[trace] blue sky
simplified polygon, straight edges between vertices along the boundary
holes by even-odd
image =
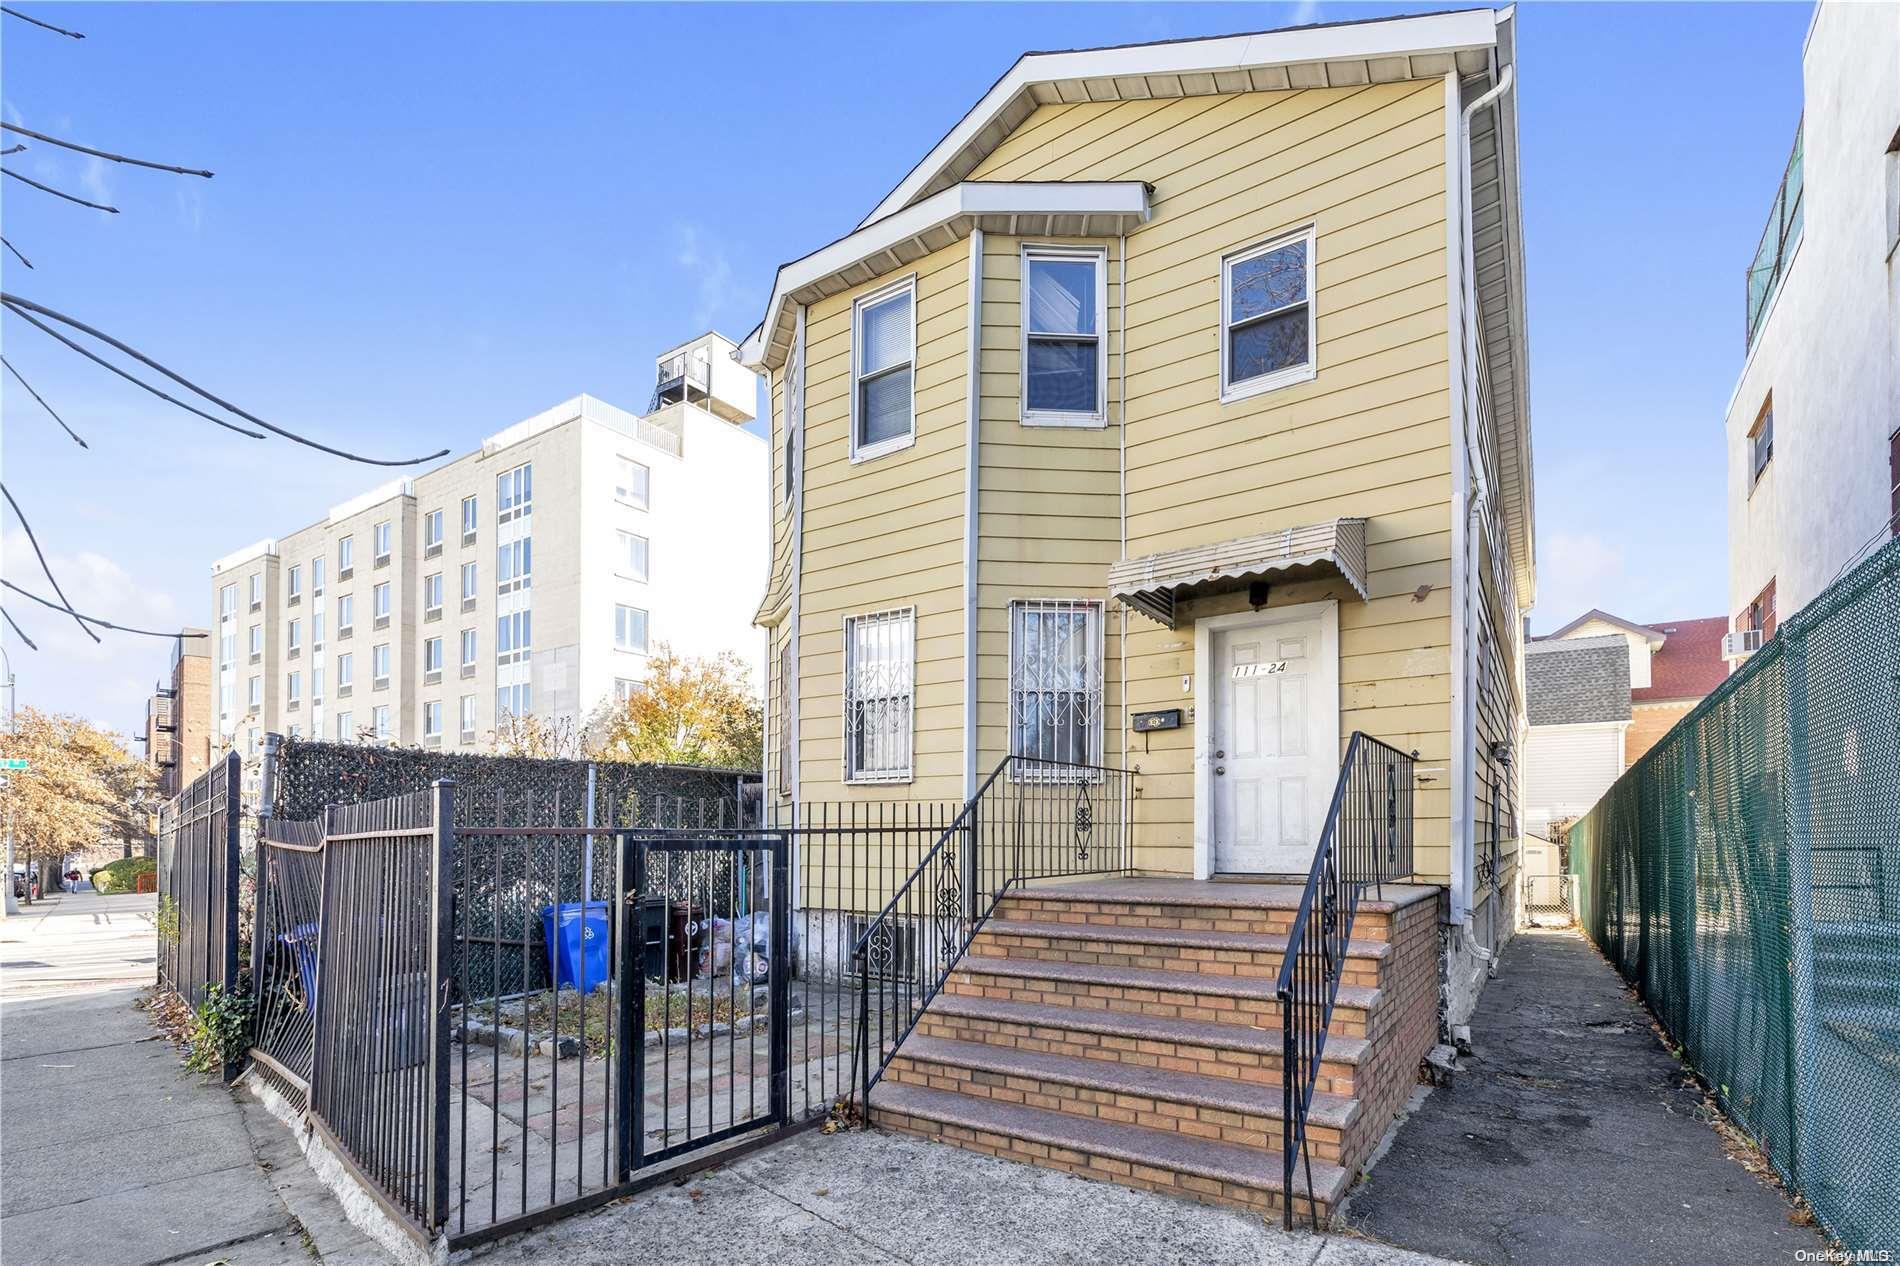
[[[758,319],[775,266],[847,231],[1023,51],[1222,33],[1423,8],[1347,4],[818,6],[26,4],[27,12],[87,33],[78,43],[6,19],[0,30],[0,107],[11,122],[117,151],[217,171],[211,182],[113,166],[37,146],[6,161],[31,176],[122,208],[108,217],[5,182],[5,233],[39,268],[0,265],[6,288],[116,333],[261,417],[378,455],[470,449],[482,436],[583,390],[638,410],[651,390],[652,354],[711,325],[738,337]],[[1722,413],[1742,360],[1743,278],[1801,112],[1800,51],[1810,5],[1527,5],[1520,8],[1520,99],[1540,559],[1539,632],[1594,604],[1642,621],[1722,614],[1726,606]],[[389,477],[376,470],[228,434],[148,398],[7,316],[6,355],[93,445],[78,450],[9,379],[0,400],[4,469],[76,605],[116,621],[164,627],[209,621],[209,560],[319,518],[327,506]],[[12,597],[6,607],[42,645],[37,655],[6,635],[23,701],[133,728],[168,646],[114,635],[96,648],[54,614]],[[10,517],[4,549],[8,577],[45,590]]]

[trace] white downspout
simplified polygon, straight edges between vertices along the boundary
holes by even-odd
[[[780,760],[790,760],[789,783],[794,808],[801,801],[800,764],[797,755],[800,743],[801,689],[800,605],[801,601],[803,500],[805,491],[806,433],[804,426],[806,373],[809,357],[806,335],[807,307],[801,303],[795,310],[795,345],[798,349],[798,410],[795,419],[787,409],[787,428],[796,428],[792,444],[794,462],[790,536],[791,568],[788,620],[788,637],[791,649],[788,677],[789,742]],[[790,400],[789,384],[782,394]]]
[[[1460,660],[1460,674],[1453,680],[1458,717],[1452,752],[1454,852],[1451,880],[1451,915],[1472,955],[1491,966],[1493,954],[1478,942],[1473,931],[1472,886],[1475,823],[1472,817],[1475,783],[1477,640],[1474,632],[1476,584],[1474,549],[1479,510],[1490,498],[1483,463],[1470,460],[1477,447],[1475,434],[1476,374],[1472,358],[1464,355],[1464,341],[1476,313],[1474,247],[1471,234],[1469,153],[1471,120],[1476,111],[1498,100],[1514,83],[1514,68],[1507,65],[1493,87],[1461,109],[1454,151],[1458,185],[1457,207],[1459,306],[1457,327],[1460,423],[1453,433],[1454,489],[1459,509],[1454,520],[1454,586],[1459,600],[1454,609],[1453,643]],[[1455,102],[1458,88],[1456,72],[1447,75],[1448,95]]]
[[[978,772],[977,729],[978,683],[977,647],[978,637],[978,571],[980,470],[982,293],[984,248],[984,231],[975,227],[969,237],[969,278],[967,348],[964,549],[962,576],[964,598],[963,793],[966,802],[976,795]]]
[[[1126,321],[1127,235],[1124,231],[1118,238],[1117,354],[1117,430],[1119,473],[1118,502],[1119,558],[1126,559],[1128,540],[1126,509],[1127,471],[1126,448]],[[1130,611],[1124,604],[1118,608],[1118,653],[1122,710],[1121,733],[1122,765],[1124,770],[1132,768],[1131,753],[1132,716],[1128,690],[1128,628]],[[1128,812],[1132,819],[1132,804]]]

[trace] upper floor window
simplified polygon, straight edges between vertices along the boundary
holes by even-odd
[[[299,703],[301,696],[301,673],[294,671],[287,674],[286,687],[286,700],[289,705],[294,706]]]
[[[381,567],[389,564],[392,548],[392,525],[390,521],[382,521],[373,526],[373,566]]]
[[[497,522],[507,522],[515,518],[532,513],[532,467],[531,463],[518,466],[497,476]]]
[[[302,569],[300,565],[292,565],[287,572],[287,597],[293,601],[301,597],[302,587]]]
[[[253,574],[249,579],[249,606],[251,610],[261,609],[263,597],[263,578],[261,574]]]
[[[313,594],[323,594],[325,587],[326,565],[327,560],[320,555],[312,558],[310,562],[312,590]]]
[[[1052,248],[1024,248],[1022,265],[1023,371],[1022,417],[1025,423],[1066,424],[1095,424],[1105,420],[1106,360],[1102,332],[1102,314],[1106,310],[1105,253],[1099,250],[1067,250]]]
[[[345,594],[339,596],[337,600],[337,620],[339,636],[348,636],[353,626],[353,595]]]
[[[249,710],[258,711],[262,705],[262,677],[254,675],[248,679],[247,699]]]
[[[476,663],[477,655],[477,636],[475,628],[461,630],[460,637],[460,664],[464,667],[471,667]]]
[[[518,611],[497,617],[497,659],[499,663],[514,663],[526,660],[531,649],[532,639],[532,611]]]
[[[425,614],[425,619],[432,613],[438,619],[443,604],[444,580],[442,573],[437,572],[426,576],[423,583],[423,594]]]
[[[388,688],[391,664],[390,648],[388,644],[380,644],[372,648],[372,688],[377,689]]]
[[[353,653],[344,653],[337,656],[336,682],[340,690],[353,687]]]
[[[442,705],[440,701],[425,701],[423,705],[423,733],[425,738],[440,739],[442,732]]]
[[[295,619],[288,621],[287,630],[287,649],[294,654],[301,648],[301,622]]]
[[[1314,376],[1312,281],[1314,231],[1310,228],[1226,256],[1222,265],[1222,401],[1235,400]]]
[[[649,577],[649,541],[646,537],[626,532],[617,532],[617,569],[621,575],[645,583]]]
[[[617,650],[646,653],[648,649],[648,614],[645,610],[616,603],[614,644]]]
[[[372,731],[375,739],[387,741],[391,736],[391,726],[390,709],[388,705],[378,705],[372,709]]]
[[[219,599],[220,618],[234,615],[237,608],[237,585],[227,585],[220,588]]]
[[[616,458],[616,471],[615,494],[616,499],[636,508],[644,510],[649,508],[650,484],[650,469],[643,464],[623,456]]]
[[[443,648],[442,637],[437,636],[425,640],[423,646],[423,669],[425,673],[439,673],[443,666]]]
[[[783,422],[784,442],[782,453],[782,486],[785,503],[789,505],[795,495],[797,476],[797,448],[798,434],[802,425],[804,377],[802,338],[795,338],[783,375]]]
[[[387,581],[374,586],[372,591],[373,605],[373,617],[380,621],[387,620],[391,613],[391,588]]]
[[[424,518],[424,549],[439,550],[443,543],[444,516],[442,510],[437,509],[427,513]]]
[[[353,713],[345,711],[338,713],[336,720],[336,738],[338,742],[349,742],[354,740],[356,736],[354,726]]]
[[[854,309],[854,342],[851,459],[863,459],[909,445],[914,441],[913,395],[914,323],[914,279],[909,279],[858,301]]]
[[[468,543],[475,537],[477,529],[478,500],[474,495],[461,499],[461,531],[464,545]]]
[[[1773,406],[1771,393],[1764,403],[1748,434],[1751,469],[1750,490],[1760,478],[1771,458],[1773,449]]]
[[[462,695],[459,702],[459,735],[462,742],[470,742],[474,740],[477,726],[476,711],[476,697],[472,695]]]
[[[1016,756],[1074,764],[1099,765],[1101,757],[1103,707],[1102,608],[1099,602],[1058,599],[1010,603],[1010,753]],[[1039,773],[1032,764],[1027,772],[1032,778]]]
[[[477,585],[477,571],[476,564],[472,562],[461,564],[461,598],[465,603],[473,601],[476,597]]]
[[[338,565],[339,579],[349,578],[353,571],[353,536],[343,536],[338,543]]]
[[[506,592],[530,586],[532,582],[532,542],[530,538],[524,538],[497,546],[497,580],[498,592]]]
[[[844,685],[845,775],[848,782],[904,782],[911,778],[915,639],[914,607],[846,618],[844,633]]]
[[[313,649],[321,649],[324,643],[325,625],[325,614],[320,610],[312,613],[311,620],[312,643]]]
[[[248,630],[248,650],[251,661],[256,662],[261,658],[263,650],[263,627],[258,625],[251,625]]]

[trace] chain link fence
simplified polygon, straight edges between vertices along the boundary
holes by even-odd
[[[1616,782],[1569,834],[1571,870],[1579,876],[1579,922],[1611,961],[1637,988],[1733,1117],[1752,1133],[1782,1177],[1807,1199],[1824,1229],[1851,1249],[1900,1249],[1900,844],[1900,540],[1863,562],[1807,607]]]

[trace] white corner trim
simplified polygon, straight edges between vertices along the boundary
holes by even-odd
[[[962,730],[963,798],[968,802],[977,790],[977,742],[978,676],[977,653],[979,587],[982,284],[985,247],[984,231],[977,227],[969,236],[969,260],[966,345],[966,425],[963,586],[965,608],[963,658],[964,686]]]

